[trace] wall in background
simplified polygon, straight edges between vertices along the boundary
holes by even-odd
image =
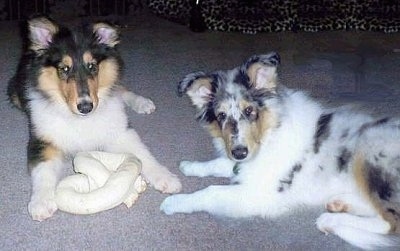
[[[135,14],[143,9],[143,5],[142,0],[0,0],[0,20],[20,20],[38,14],[45,14],[51,17],[62,18],[90,16],[128,15]]]

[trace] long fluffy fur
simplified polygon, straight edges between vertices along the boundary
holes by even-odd
[[[27,209],[34,220],[42,221],[52,216],[57,209],[54,199],[54,192],[63,168],[66,163],[70,164],[70,157],[81,151],[100,150],[121,153],[133,153],[141,160],[143,176],[157,189],[166,193],[178,192],[181,188],[180,181],[155,159],[140,139],[134,129],[129,126],[124,104],[141,113],[152,113],[155,107],[152,101],[128,91],[119,85],[120,73],[123,65],[117,47],[120,40],[118,29],[104,22],[73,28],[62,26],[42,16],[28,21],[28,42],[15,76],[9,81],[8,94],[11,101],[18,107],[25,111],[29,119],[30,138],[28,145],[28,165],[32,179],[32,195]]]
[[[231,70],[208,73],[198,72],[187,75],[179,84],[179,91],[188,95],[198,110],[198,118],[214,138],[215,144],[222,153],[220,158],[206,162],[195,162],[183,161],[179,167],[186,176],[206,176],[231,177],[233,184],[226,186],[212,186],[191,194],[181,194],[170,196],[162,203],[161,208],[166,214],[206,211],[212,214],[234,217],[260,216],[265,217],[276,217],[289,212],[300,205],[323,206],[330,212],[322,214],[316,221],[317,228],[321,231],[335,234],[352,244],[365,249],[373,249],[381,247],[398,247],[400,243],[399,235],[392,235],[399,224],[400,180],[400,120],[393,118],[376,118],[345,108],[327,109],[303,92],[289,89],[279,84],[276,70],[279,63],[279,57],[275,52],[264,55],[257,55],[250,58],[240,66]]]

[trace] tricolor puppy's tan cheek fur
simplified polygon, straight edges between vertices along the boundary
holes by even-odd
[[[76,111],[77,95],[77,91],[76,84],[73,80],[69,81],[66,79],[61,79],[60,77],[59,70],[54,67],[50,66],[42,68],[41,72],[38,79],[38,89],[45,93],[53,100],[59,103],[67,103],[71,110]],[[72,67],[72,59],[68,56],[64,56],[59,66],[61,68],[65,66]]]
[[[117,83],[119,76],[119,67],[115,59],[107,59],[102,61],[101,61],[99,65],[98,66],[98,88],[99,96],[102,95],[106,95],[111,88]]]
[[[94,79],[88,79],[88,83],[89,89],[90,97],[93,103],[94,109],[98,106],[99,99],[98,94],[99,87],[97,77],[92,78]]]
[[[64,97],[63,92],[60,87],[61,85],[61,81],[58,75],[58,72],[56,68],[52,67],[44,67],[43,69],[42,67],[40,74],[38,78],[38,84],[37,88],[41,91],[43,92],[52,99],[57,102],[65,102],[65,98]]]
[[[60,87],[61,91],[63,94],[64,98],[70,109],[76,113],[79,113],[77,109],[78,97],[77,84],[75,80],[73,80],[67,81],[63,80],[61,81],[60,82]]]

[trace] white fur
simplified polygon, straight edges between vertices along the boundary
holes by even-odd
[[[161,210],[168,214],[204,211],[212,214],[233,217],[246,217],[251,216],[276,217],[288,212],[302,205],[323,206],[335,200],[344,201],[352,205],[353,214],[347,213],[325,213],[317,221],[317,226],[321,231],[334,233],[356,246],[367,249],[383,246],[392,246],[397,244],[394,240],[386,236],[390,226],[385,220],[379,217],[376,209],[364,196],[360,190],[351,171],[345,172],[337,172],[337,160],[343,143],[339,140],[327,140],[321,146],[318,154],[313,153],[314,138],[320,116],[331,111],[326,109],[303,93],[285,90],[281,103],[272,98],[266,105],[270,111],[279,116],[281,126],[271,129],[261,140],[260,150],[249,159],[240,163],[240,171],[238,175],[233,175],[232,170],[235,163],[223,156],[207,163],[182,161],[180,168],[185,175],[204,177],[204,176],[231,177],[234,184],[226,186],[221,185],[209,187],[191,194],[180,194],[167,197],[161,205]],[[347,109],[334,109],[335,115],[332,120],[329,134],[334,138],[339,138],[345,129],[349,129],[349,135],[354,135],[346,140],[345,146],[352,150],[356,149],[367,156],[384,149],[385,154],[394,153],[398,154],[400,147],[400,136],[399,130],[394,128],[399,122],[394,122],[384,129],[372,129],[362,138],[358,138],[356,131],[364,124],[373,121],[370,116],[357,114]],[[278,188],[297,163],[301,163],[302,167],[300,171],[296,172],[289,188],[282,192]],[[395,167],[393,163],[386,168]]]
[[[69,110],[67,104],[46,100],[31,90],[29,107],[34,131],[36,136],[50,142],[57,148],[62,150],[65,155],[74,155],[78,152],[100,150],[118,153],[131,153],[137,156],[142,162],[142,174],[156,189],[166,193],[174,193],[180,191],[181,185],[177,177],[171,173],[154,158],[135,131],[128,127],[128,119],[124,109],[124,101],[140,113],[149,113],[154,111],[155,107],[152,101],[132,93],[122,93],[117,92],[107,95],[101,95],[97,109],[85,116],[76,115]],[[29,211],[34,220],[43,220],[51,216],[57,209],[54,202],[54,192],[59,176],[59,167],[64,160],[58,158],[50,162],[42,162],[32,170],[32,193]]]

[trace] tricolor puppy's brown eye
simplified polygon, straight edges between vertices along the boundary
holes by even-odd
[[[68,66],[64,66],[63,68],[62,66],[62,70],[64,73],[68,73],[70,69],[70,67]]]
[[[219,113],[218,113],[217,117],[217,121],[220,123],[224,121],[226,118],[226,113],[222,112],[221,112]]]
[[[70,69],[70,67],[65,65],[63,65],[59,67],[59,72],[66,75],[67,74],[69,73]]]
[[[92,62],[91,62],[87,64],[87,67],[90,72],[96,72],[97,71],[97,67],[96,63]]]

